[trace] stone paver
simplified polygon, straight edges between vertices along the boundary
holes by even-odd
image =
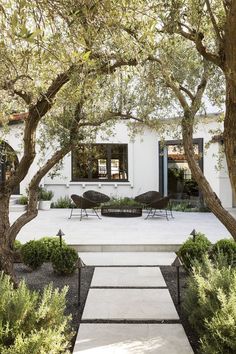
[[[37,239],[44,236],[53,236],[57,234],[59,227],[65,234],[64,238],[68,244],[88,245],[127,244],[144,244],[148,245],[153,244],[180,244],[185,241],[193,229],[200,231],[206,234],[212,242],[216,242],[219,238],[229,237],[229,233],[225,228],[212,213],[192,213],[174,212],[175,219],[168,221],[164,218],[152,219],[144,220],[145,216],[137,218],[113,218],[103,217],[101,221],[93,217],[80,221],[78,216],[68,220],[70,209],[52,209],[49,211],[40,211],[37,217],[28,224],[24,226],[19,234],[18,239],[23,242],[33,239]],[[21,214],[17,212],[12,212],[10,216],[12,222]]]
[[[118,265],[122,266],[131,265],[171,265],[175,258],[176,254],[172,252],[79,252],[80,257],[86,265],[99,266],[114,266]]]
[[[117,268],[111,267],[110,268],[106,267],[107,268],[95,268],[95,269],[91,285],[91,287],[96,286],[105,287],[107,286],[116,287],[167,287],[159,267],[121,267]]]
[[[75,345],[73,354],[194,354],[188,341],[184,331],[182,325],[178,324],[81,324],[79,330],[78,336]]]
[[[168,290],[166,289],[90,289],[88,295],[82,318],[82,320],[89,319],[124,320],[122,319],[135,320],[149,320],[153,319],[158,320],[174,320],[179,319],[178,315]]]

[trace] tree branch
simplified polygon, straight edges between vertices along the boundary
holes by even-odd
[[[184,31],[182,28],[182,26],[180,22],[178,28],[177,33],[179,34],[185,38],[195,43],[196,47],[196,48],[201,55],[206,59],[218,66],[222,68],[224,67],[224,62],[222,62],[222,60],[220,56],[214,53],[207,51],[206,47],[203,45],[202,41],[204,37],[203,33],[198,33],[194,31],[188,32]]]
[[[187,94],[192,101],[194,100],[194,96],[191,92],[191,91],[187,89],[187,88],[182,85],[179,85],[180,90],[181,90]]]
[[[38,212],[37,208],[38,196],[38,186],[42,178],[49,172],[51,168],[63,158],[71,149],[71,145],[66,146],[61,149],[55,152],[51,158],[41,167],[33,177],[29,185],[29,198],[28,202],[27,211],[23,214],[12,224],[10,228],[9,233],[11,235],[11,239],[14,241],[15,237],[24,225],[30,221],[36,216]]]
[[[212,24],[217,38],[220,43],[222,40],[221,34],[215,18],[214,14],[213,14],[209,0],[205,0],[207,8]]]

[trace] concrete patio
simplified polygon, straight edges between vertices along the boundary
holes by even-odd
[[[99,252],[103,251],[120,252],[126,251],[127,252],[175,251],[189,236],[190,232],[194,229],[205,234],[213,243],[222,238],[229,237],[229,233],[216,217],[211,213],[196,213],[174,212],[174,219],[167,221],[164,217],[149,219],[145,220],[145,213],[142,217],[132,218],[116,218],[104,217],[100,220],[96,217],[83,218],[81,222],[78,216],[68,220],[70,212],[68,209],[52,209],[49,211],[39,211],[38,216],[23,228],[17,238],[24,243],[33,239],[38,239],[44,236],[55,236],[60,228],[65,234],[64,238],[67,243],[71,245],[76,245],[80,251],[89,252]],[[10,216],[12,222],[21,214],[13,211]]]

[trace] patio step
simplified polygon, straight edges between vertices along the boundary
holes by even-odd
[[[181,245],[182,244],[70,244],[71,248],[72,247],[79,252],[177,252]]]
[[[14,204],[10,204],[9,208],[10,212],[24,212],[26,209],[26,205],[23,205],[15,203]]]

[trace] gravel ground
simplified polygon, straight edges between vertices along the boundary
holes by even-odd
[[[160,267],[173,301],[180,318],[181,323],[183,326],[188,337],[190,343],[193,349],[194,353],[198,353],[199,347],[199,338],[196,333],[191,327],[188,321],[186,314],[185,314],[181,304],[183,300],[184,290],[186,286],[187,277],[187,273],[185,271],[181,266],[179,270],[180,278],[180,304],[178,304],[177,295],[177,277],[176,268],[171,266],[163,266],[161,267]]]
[[[60,276],[54,273],[50,263],[46,263],[39,269],[32,272],[26,266],[21,263],[15,263],[15,270],[18,281],[19,280],[24,278],[30,289],[40,291],[46,285],[51,282],[53,283],[54,287],[62,288],[66,285],[70,286],[67,296],[67,303],[66,314],[72,314],[72,319],[71,323],[73,330],[77,333],[84,306],[94,271],[94,267],[86,267],[82,269],[81,280],[81,293],[80,297],[81,305],[78,307],[78,274],[77,270],[72,276]],[[194,351],[194,353],[197,353],[198,347],[198,342],[199,338],[191,328],[185,315],[181,305],[178,305],[177,300],[177,292],[176,269],[175,267],[167,266],[163,266],[161,269],[163,276],[166,282],[176,308],[183,326]],[[187,277],[186,272],[180,267],[180,282],[181,296],[183,299],[183,295]],[[73,348],[76,336],[74,336],[71,347]]]

